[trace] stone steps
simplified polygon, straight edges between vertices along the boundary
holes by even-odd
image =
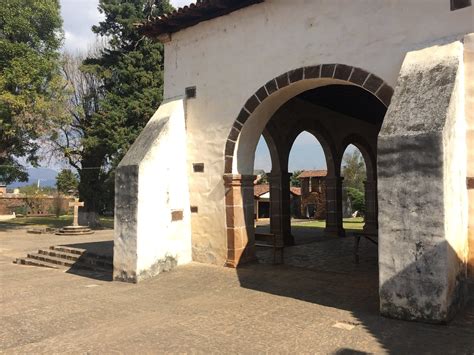
[[[34,259],[26,258],[17,258],[15,262],[16,264],[33,266],[46,267],[50,268],[59,269],[60,267],[59,265]]]
[[[111,274],[113,270],[113,261],[112,257],[104,255],[100,255],[88,252],[84,249],[75,248],[64,246],[52,246],[47,249],[41,249],[36,253],[29,253],[26,258],[18,258],[15,263],[23,265],[39,266],[60,269],[82,269]]]
[[[77,235],[87,235],[92,234],[95,232],[89,228],[85,226],[66,226],[57,231],[55,234],[58,235],[72,236]]]

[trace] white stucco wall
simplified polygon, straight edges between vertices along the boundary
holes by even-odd
[[[443,131],[444,157],[444,189],[445,231],[446,239],[449,244],[451,262],[448,277],[454,288],[456,277],[460,270],[465,273],[465,265],[468,260],[469,247],[467,234],[468,230],[468,197],[466,185],[467,167],[467,147],[466,136],[467,126],[465,116],[465,74],[463,58],[464,45],[460,42],[452,44],[452,57],[460,59],[454,88],[448,110],[446,124]]]
[[[163,104],[158,111],[154,119],[167,119],[168,122],[160,137],[146,155],[140,165],[139,171],[138,238],[137,252],[138,256],[137,270],[139,275],[148,270],[158,262],[164,261],[169,257],[175,260],[179,264],[184,264],[191,261],[191,242],[189,192],[186,168],[186,141],[185,130],[184,101],[181,99]],[[183,211],[183,220],[172,221],[171,215],[172,211]]]
[[[336,0],[267,0],[263,3],[251,6],[222,17],[201,23],[172,35],[172,41],[165,44],[165,98],[183,95],[185,87],[197,86],[197,98],[188,101],[186,110],[187,128],[187,155],[191,205],[199,206],[199,213],[192,216],[193,240],[195,259],[224,265],[226,245],[224,190],[222,176],[224,172],[224,146],[231,127],[241,108],[249,97],[266,82],[287,71],[305,66],[327,63],[339,63],[362,68],[380,77],[393,87],[406,51],[424,47],[448,37],[460,37],[464,34],[473,31],[473,7],[450,12],[448,0]],[[195,161],[205,163],[205,174],[192,173],[192,165]],[[256,132],[252,141],[245,142],[253,149],[260,132]],[[282,104],[279,100],[275,100],[273,109]],[[254,127],[261,127],[265,122],[256,122]]]
[[[114,279],[135,282],[171,269],[177,265],[188,263],[192,260],[191,247],[191,231],[188,178],[186,168],[186,140],[184,102],[183,97],[163,102],[121,162],[117,171],[116,192],[114,255]],[[173,212],[179,212],[180,216],[173,221]]]

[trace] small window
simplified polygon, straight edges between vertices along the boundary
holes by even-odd
[[[185,95],[187,99],[196,98],[196,88],[194,85],[193,87],[189,87],[185,88]]]
[[[460,9],[471,6],[472,4],[472,0],[450,0],[451,10],[452,11]]]
[[[194,163],[193,166],[193,171],[196,173],[203,173],[204,171],[204,163]]]

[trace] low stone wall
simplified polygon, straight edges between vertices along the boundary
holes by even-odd
[[[9,194],[11,195],[0,196],[0,215],[10,215],[13,213],[32,216],[55,215],[58,210],[61,215],[69,210],[68,203],[74,199],[68,196],[32,196]]]

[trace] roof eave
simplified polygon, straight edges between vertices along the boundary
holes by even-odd
[[[156,39],[163,43],[171,41],[171,34],[192,26],[204,21],[210,20],[258,3],[264,2],[266,0],[198,0],[196,4],[192,4],[179,9],[170,14],[152,19],[138,25],[139,31],[145,36]]]

